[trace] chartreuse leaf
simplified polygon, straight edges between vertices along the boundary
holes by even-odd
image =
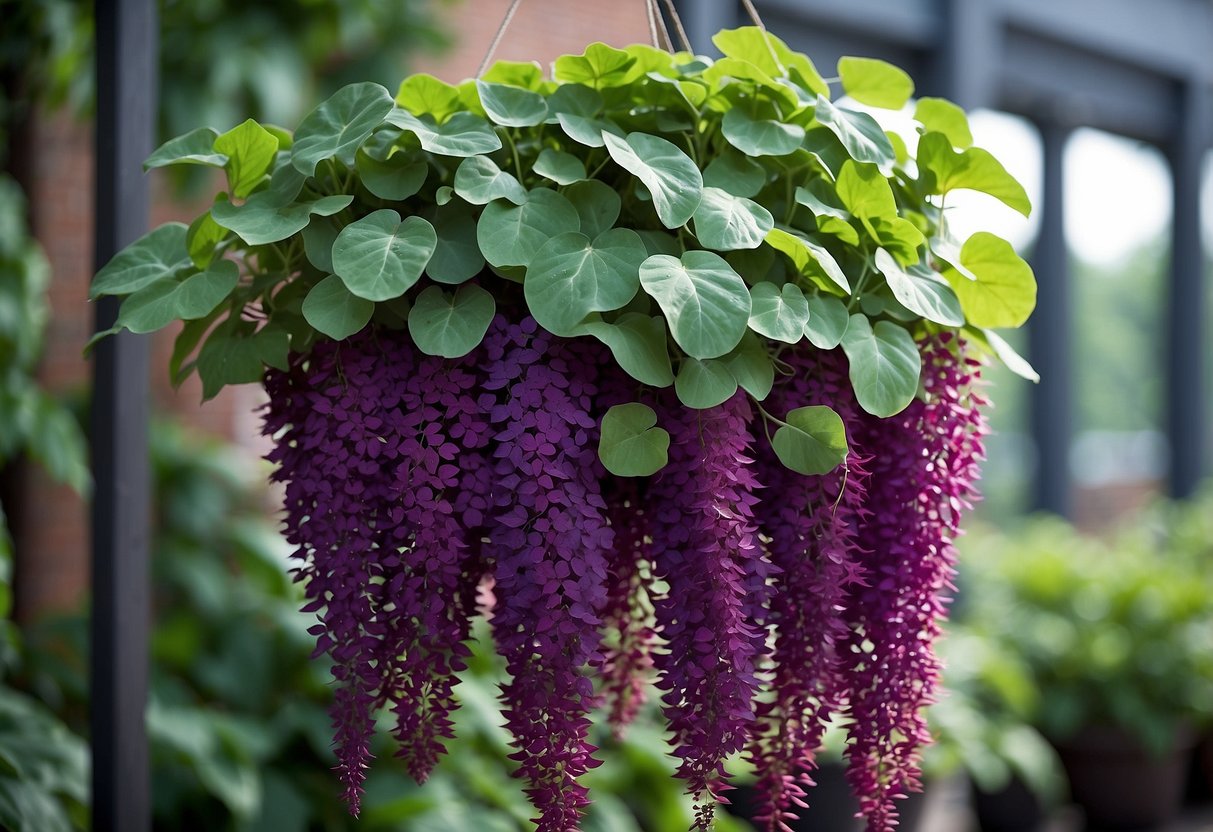
[[[895,259],[885,249],[879,248],[874,256],[876,268],[882,273],[890,289],[899,302],[911,311],[930,321],[949,326],[961,326],[966,322],[959,300],[947,282],[929,269],[912,273],[905,272]]]
[[[724,190],[712,187],[704,187],[699,205],[694,214],[694,228],[696,236],[704,247],[720,251],[757,248],[764,240],[767,234],[774,226],[773,217],[767,209],[750,199],[735,196]]]
[[[887,179],[875,165],[858,163],[849,160],[841,166],[835,188],[839,198],[850,213],[862,220],[868,220],[879,217],[897,217],[897,207],[892,190]]]
[[[334,271],[354,295],[372,301],[383,301],[398,297],[414,285],[420,277],[436,247],[436,235],[433,226],[422,217],[412,216],[402,220],[396,211],[382,208],[344,227],[333,244],[332,255]]]
[[[851,316],[841,343],[848,360],[850,379],[859,404],[866,412],[881,418],[887,418],[903,410],[914,397],[917,391],[921,369],[921,358],[913,338],[903,327],[889,321],[878,321],[874,328],[863,314],[856,314]]]
[[[371,194],[386,200],[395,201],[403,200],[417,193],[427,178],[429,166],[423,154],[394,153],[385,160],[378,159],[360,149],[356,154],[355,165],[361,182]]]
[[[806,298],[809,309],[809,319],[805,327],[805,335],[815,347],[825,350],[833,349],[839,345],[848,326],[849,314],[846,306],[842,300],[830,295],[815,293]]]
[[[623,139],[605,131],[602,136],[606,149],[615,162],[638,178],[648,190],[659,218],[668,229],[683,226],[694,214],[702,195],[702,174],[692,160],[676,146],[667,140],[643,133],[633,132]]]
[[[158,227],[121,250],[95,276],[90,289],[90,297],[95,298],[105,295],[124,295],[132,293],[157,281],[172,277],[192,265],[186,246],[187,227],[181,223],[172,222]]]
[[[214,148],[214,143],[219,134],[212,127],[201,127],[167,141],[154,151],[143,163],[144,170],[179,164],[191,164],[222,168],[228,160],[226,155]]]
[[[530,191],[528,199],[523,205],[516,205],[500,200],[493,201],[485,207],[477,223],[477,242],[484,257],[492,266],[526,266],[549,238],[580,229],[580,220],[574,206],[561,195],[549,189],[537,188]]]
[[[481,77],[484,81],[501,84],[505,84],[535,91],[541,90],[543,83],[543,71],[537,62],[522,62],[506,60],[498,60]]]
[[[544,122],[548,115],[548,108],[543,96],[530,90],[514,86],[477,80],[476,85],[482,105],[490,120],[497,124],[508,127],[526,127],[538,125]]]
[[[793,51],[779,38],[760,28],[750,26],[729,30],[722,30],[713,36],[712,41],[725,56],[751,62],[773,77],[788,77],[814,94],[829,95],[829,89],[812,62],[807,56]]]
[[[843,57],[838,61],[837,70],[845,93],[854,100],[870,106],[898,110],[905,105],[914,91],[914,85],[909,75],[899,68],[881,60],[857,57]]]
[[[1031,204],[1022,186],[989,152],[974,146],[960,152],[953,150],[950,139],[942,133],[930,132],[920,138],[918,150],[918,162],[922,179],[932,194],[945,194],[956,189],[972,189],[991,195],[1025,216],[1031,213]]]
[[[845,461],[848,449],[845,427],[840,416],[828,406],[808,406],[795,409],[788,413],[784,424],[779,427],[772,438],[772,448],[783,464],[793,471],[810,476],[827,474]]]
[[[726,147],[708,164],[703,173],[704,187],[717,187],[737,197],[752,197],[758,194],[766,183],[767,172],[761,165],[748,156],[731,147]]]
[[[563,195],[574,205],[580,220],[582,233],[592,238],[613,227],[620,214],[621,208],[621,198],[615,190],[601,180],[586,179],[574,183],[564,190]]]
[[[737,347],[722,359],[738,384],[758,401],[764,400],[773,388],[775,371],[773,360],[761,341],[753,332],[746,332]]]
[[[571,335],[581,321],[592,312],[615,310],[625,306],[639,290],[639,266],[648,257],[642,239],[631,229],[616,228],[605,231],[592,240],[581,232],[571,232],[552,237],[539,249],[528,267],[524,283],[524,293],[529,310],[540,325],[557,335]]]
[[[437,124],[431,116],[416,116],[404,110],[396,109],[387,114],[386,120],[393,125],[416,135],[423,149],[432,153],[455,157],[467,157],[491,153],[501,148],[501,140],[488,122],[483,118],[471,112],[458,112],[441,124]]]
[[[234,232],[249,245],[263,245],[286,239],[306,227],[312,215],[330,216],[347,207],[354,198],[348,195],[335,195],[302,202],[284,204],[281,196],[272,190],[265,190],[253,194],[242,206],[226,202],[216,203],[211,210],[212,217],[221,226]]]
[[[725,361],[714,359],[701,360],[688,357],[683,360],[674,384],[676,394],[683,405],[695,409],[706,409],[714,407],[728,400],[737,391],[738,383]]]
[[[670,437],[667,431],[657,426],[657,414],[649,407],[638,402],[612,406],[603,416],[600,433],[599,456],[605,468],[614,476],[650,476],[667,465]]]
[[[596,89],[619,86],[630,80],[630,70],[637,61],[627,53],[601,43],[593,43],[587,47],[582,55],[564,55],[557,58],[553,66],[553,77],[557,82],[580,84]]]
[[[926,132],[936,132],[944,134],[953,146],[964,149],[972,145],[973,139],[967,117],[963,109],[945,98],[923,97],[917,101],[914,117],[923,127]]]
[[[592,335],[606,345],[621,368],[639,382],[655,387],[662,388],[670,386],[674,380],[667,344],[667,333],[664,319],[635,312],[626,312],[611,324],[592,317],[577,328],[576,333]]]
[[[774,248],[789,257],[798,272],[817,278],[821,285],[826,286],[832,284],[848,294],[851,290],[847,277],[828,250],[796,233],[779,228],[774,228],[766,235],[766,242]]]
[[[440,122],[459,110],[463,109],[458,88],[426,73],[418,73],[409,76],[402,81],[394,102],[404,109],[416,115],[428,114]]]
[[[963,246],[960,257],[963,264],[978,279],[969,280],[951,271],[945,275],[958,297],[966,318],[971,325],[988,328],[1017,327],[1026,322],[1036,305],[1036,282],[1031,268],[1014,250],[1010,243],[989,232],[976,232]]]
[[[586,169],[581,160],[572,154],[550,148],[545,148],[540,153],[533,165],[533,171],[537,174],[553,181],[560,185],[569,185],[586,177]]]
[[[800,147],[805,137],[805,130],[798,125],[767,119],[754,118],[740,109],[735,108],[727,111],[723,117],[721,126],[723,135],[730,144],[747,156],[783,156],[791,153]]]
[[[891,175],[896,158],[894,149],[880,125],[870,115],[835,106],[824,96],[819,95],[816,102],[815,119],[833,132],[843,144],[851,158],[859,162],[876,164],[884,176]]]
[[[741,277],[718,255],[708,251],[692,250],[684,253],[680,259],[667,255],[652,255],[640,265],[640,279],[645,291],[656,300],[664,313],[676,342],[691,357],[705,359],[725,355],[739,343],[747,328],[751,307],[750,293]]]
[[[814,215],[818,231],[835,237],[844,242],[854,246],[858,245],[859,240],[857,231],[849,222],[851,215],[839,202],[836,194],[824,180],[813,180],[808,187],[798,187],[794,195],[797,203],[808,208]]]
[[[457,288],[452,296],[436,285],[428,287],[419,294],[408,315],[408,329],[417,347],[425,354],[450,358],[457,358],[467,354],[481,342],[495,313],[496,307],[492,294],[474,284],[465,284]]]
[[[253,119],[248,120],[216,138],[214,142],[215,150],[227,156],[226,168],[230,193],[238,199],[245,199],[268,174],[279,148],[278,139]]]
[[[314,109],[303,120],[294,134],[294,144],[291,150],[291,162],[295,169],[307,176],[312,176],[320,162],[335,157],[348,166],[354,166],[355,151],[362,144],[393,110],[394,102],[387,90],[379,84],[362,82],[345,86]]]
[[[793,344],[801,341],[810,313],[808,303],[801,289],[791,282],[781,286],[768,282],[757,283],[751,290],[752,308],[749,320],[750,329],[771,339]]]
[[[124,299],[115,325],[137,333],[153,332],[177,320],[190,320],[203,318],[213,311],[230,293],[238,281],[239,269],[231,260],[220,260],[205,271],[190,276],[182,280],[163,280],[148,285]]]
[[[341,279],[335,275],[330,275],[319,282],[311,289],[303,302],[302,312],[306,321],[317,330],[335,340],[342,340],[362,330],[371,319],[375,306],[373,302],[352,294]]]
[[[229,232],[215,223],[208,211],[195,219],[188,228],[186,238],[186,247],[192,262],[200,269],[204,270],[210,265],[214,258],[218,244],[228,237]]]
[[[527,201],[527,192],[513,175],[502,170],[488,156],[470,156],[462,161],[456,171],[453,183],[455,192],[470,204],[483,205],[500,198],[506,199],[519,206]]]
[[[434,281],[450,284],[462,283],[479,273],[484,268],[485,262],[476,240],[476,222],[470,210],[461,203],[453,202],[436,207],[430,220],[436,233],[436,246],[426,267],[426,272]]]

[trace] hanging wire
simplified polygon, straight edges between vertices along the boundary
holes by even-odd
[[[662,47],[659,41],[659,36],[653,4],[655,0],[645,0],[646,13],[649,27],[652,46],[657,49],[661,49]]]
[[[476,73],[477,77],[481,76],[488,67],[496,51],[522,0],[512,0],[492,40]]]
[[[688,37],[677,9],[673,0],[665,0],[665,4],[668,10],[683,48],[688,53],[694,54],[694,50]]]
[[[742,2],[753,23],[762,31],[766,33],[766,28],[756,8],[751,0],[742,0]]]
[[[659,0],[646,0],[647,7],[649,11],[651,18],[655,20],[662,36],[662,40],[661,44],[657,44],[658,48],[662,48],[671,53],[675,51],[672,39],[663,14],[659,4]]]
[[[769,34],[752,0],[742,0],[743,5],[754,24],[763,33],[763,40],[772,59],[777,67],[787,73],[771,42]]]

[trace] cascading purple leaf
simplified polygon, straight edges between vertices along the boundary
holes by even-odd
[[[867,510],[871,513],[857,535],[869,576],[867,585],[855,590],[847,612],[852,632],[842,650],[849,697],[850,734],[849,777],[870,830],[887,832],[896,826],[895,800],[918,788],[920,748],[931,741],[923,709],[934,700],[940,668],[932,646],[946,612],[955,559],[954,543],[962,512],[971,506],[986,427],[980,408],[984,402],[973,389],[979,370],[949,334],[922,344],[924,396],[913,401],[902,413],[886,419],[864,416],[857,431],[856,445],[870,453]]]
[[[679,774],[697,800],[696,826],[704,830],[710,825],[715,805],[726,788],[725,758],[744,747],[754,719],[754,700],[760,686],[757,664],[764,652],[767,633],[764,623],[771,567],[759,545],[752,515],[757,485],[751,466],[750,405],[740,392],[723,404],[705,411],[688,410],[667,397],[660,421],[671,433],[669,463],[654,479],[647,494],[654,575],[667,583],[668,591],[656,601],[656,620],[665,648],[655,656],[664,710],[672,733]]]
[[[495,570],[494,636],[512,679],[503,686],[504,716],[514,739],[519,775],[529,781],[527,791],[539,814],[536,822],[541,832],[564,832],[575,829],[588,799],[578,777],[597,764],[588,738],[589,714],[595,699],[593,684],[584,669],[599,658],[601,616],[613,539],[599,487],[604,474],[596,455],[596,420],[590,415],[595,368],[578,359],[567,343],[540,330],[532,318],[513,326],[498,317],[484,342],[487,358],[484,400],[494,428],[494,506],[488,534]]]
[[[758,704],[758,726],[748,752],[758,774],[756,819],[765,830],[785,829],[796,817],[793,807],[804,806],[827,720],[844,707],[846,688],[836,647],[849,634],[846,611],[851,589],[864,581],[855,535],[865,511],[866,483],[865,462],[852,445],[845,466],[821,477],[798,474],[782,464],[769,446],[761,447],[757,461],[767,496],[754,509],[773,565],[779,570],[774,579],[769,618],[775,633],[769,696]],[[842,418],[849,437],[855,435],[861,412],[848,380],[846,358],[840,349],[828,352],[799,349],[785,352],[783,359],[792,371],[776,385],[764,406],[780,417],[798,406],[831,405]]]

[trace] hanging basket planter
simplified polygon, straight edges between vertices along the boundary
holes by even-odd
[[[509,671],[501,702],[540,830],[575,830],[589,798],[578,777],[600,761],[588,739],[591,713],[600,709],[622,731],[655,683],[679,767],[705,829],[727,787],[724,760],[741,752],[757,767],[762,821],[775,830],[806,800],[826,719],[850,721],[849,776],[871,830],[891,829],[898,799],[918,786],[919,747],[929,739],[921,709],[934,697],[939,668],[931,646],[945,610],[960,515],[972,499],[984,428],[977,377],[987,352],[1025,375],[1032,371],[991,329],[1022,325],[1036,300],[1031,271],[1006,242],[986,232],[955,240],[945,225],[945,197],[957,189],[980,189],[1027,214],[1024,190],[971,138],[963,112],[940,98],[916,102],[917,136],[887,134],[869,113],[838,103],[810,60],[756,27],[718,33],[722,60],[599,44],[556,61],[550,80],[532,63],[500,62],[458,87],[421,74],[406,79],[395,98],[375,83],[351,84],[317,107],[293,133],[249,121],[224,134],[202,128],[162,145],[147,165],[204,164],[225,169],[229,187],[196,222],[161,226],[120,253],[94,280],[93,295],[125,295],[117,327],[145,333],[183,319],[170,371],[178,382],[196,370],[208,398],[230,383],[264,383],[275,479],[285,486],[285,524],[320,654],[332,658],[337,771],[356,813],[375,716],[392,711],[401,755],[421,782],[444,754],[473,617],[486,616]],[[840,92],[859,104],[901,110],[913,92],[907,75],[880,61],[846,58],[839,65]]]

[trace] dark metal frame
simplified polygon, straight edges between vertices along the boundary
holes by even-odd
[[[842,53],[881,56],[910,69],[926,92],[949,96],[967,108],[989,106],[1025,115],[1042,127],[1045,162],[1042,232],[1034,253],[1042,300],[1031,330],[1032,357],[1044,379],[1034,395],[1032,422],[1040,459],[1035,492],[1037,507],[1067,513],[1069,492],[1068,451],[1071,421],[1070,308],[1062,218],[1061,152],[1068,130],[1082,123],[1154,142],[1164,148],[1174,176],[1174,217],[1167,334],[1167,433],[1171,441],[1170,492],[1189,496],[1203,473],[1206,458],[1205,303],[1199,205],[1200,168],[1213,130],[1213,5],[1185,0],[902,0],[767,0],[760,5],[769,25],[827,67]],[[148,672],[149,583],[148,350],[146,338],[124,334],[101,343],[96,351],[92,444],[94,478],[92,654],[93,828],[97,832],[144,832],[150,828],[149,767],[145,720]],[[148,226],[148,188],[139,165],[152,148],[157,69],[157,21],[155,0],[97,0],[96,264],[101,265]],[[707,52],[711,33],[743,21],[736,0],[684,0],[680,4],[693,44]],[[97,306],[97,330],[108,329],[116,318],[117,304],[108,299]]]

